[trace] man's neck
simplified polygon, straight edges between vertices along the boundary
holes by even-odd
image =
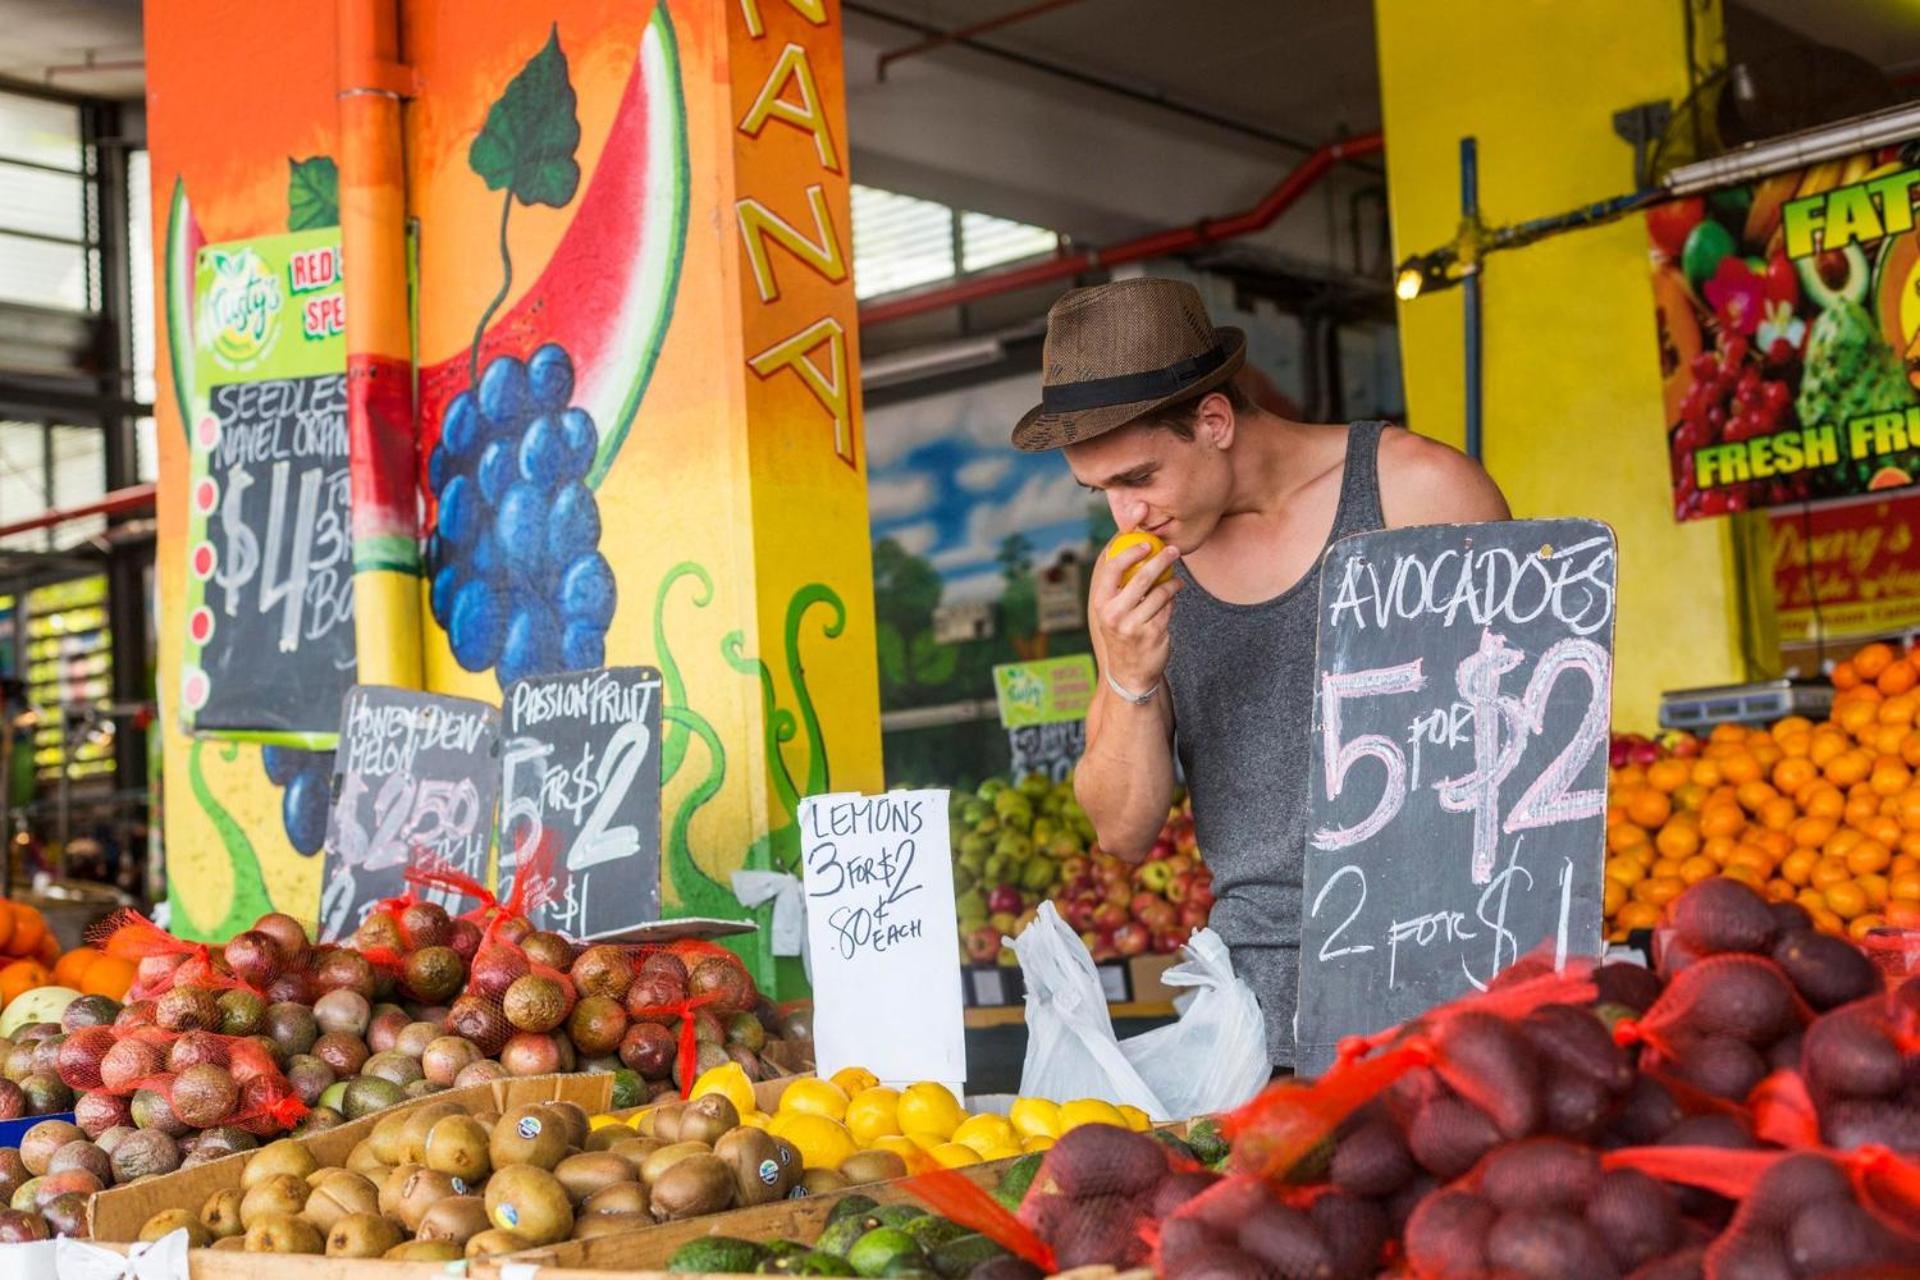
[[[1272,516],[1278,514],[1301,488],[1315,480],[1325,469],[1325,463],[1312,444],[1323,428],[1286,419],[1258,408],[1237,416],[1232,456],[1234,484],[1224,515]]]

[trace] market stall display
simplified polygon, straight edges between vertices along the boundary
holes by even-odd
[[[991,778],[972,793],[955,792],[951,801],[956,901],[965,962],[1012,966],[1018,961],[1001,940],[1025,929],[1041,902],[1052,901],[1085,942],[1097,963],[1146,954],[1174,955],[1194,930],[1206,925],[1213,900],[1212,877],[1197,846],[1190,800],[1180,791],[1155,844],[1143,860],[1132,864],[1100,849],[1090,821],[1074,799],[1071,776],[1055,783],[1035,773],[1018,781]]]
[[[1920,725],[1920,650],[1901,651],[1876,642],[1835,667],[1832,678],[1837,692],[1829,720],[1819,723],[1792,716],[1763,729],[1718,725],[1703,744],[1682,735],[1668,748],[1629,743],[1628,759],[1613,768],[1609,797],[1605,899],[1609,936],[1614,942],[1655,923],[1662,908],[1690,885],[1717,875],[1740,880],[1776,901],[1794,901],[1805,907],[1820,930],[1860,938],[1880,927],[1920,928]]]

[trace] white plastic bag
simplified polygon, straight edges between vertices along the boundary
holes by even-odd
[[[1161,975],[1167,986],[1193,988],[1176,1022],[1119,1042],[1123,1054],[1164,1105],[1164,1113],[1154,1112],[1156,1119],[1183,1119],[1235,1108],[1253,1098],[1272,1077],[1263,1014],[1253,991],[1233,973],[1227,945],[1213,930],[1204,928],[1195,931],[1183,948],[1183,961]]]
[[[1226,944],[1210,929],[1197,930],[1183,949],[1185,959],[1162,976],[1167,985],[1194,989],[1177,1022],[1122,1042],[1115,1038],[1104,994],[1088,949],[1048,902],[1020,937],[1005,940],[1017,954],[1025,978],[1028,1042],[1019,1093],[1058,1101],[1093,1097],[1139,1107],[1160,1122],[1235,1108],[1257,1094],[1271,1076],[1263,1016],[1253,992],[1233,974]]]
[[[1105,997],[1089,952],[1050,901],[1042,903],[1035,918],[1018,937],[1003,940],[1017,955],[1026,985],[1025,1010],[1028,1038],[1019,1094],[1045,1098],[1060,1102],[1091,1098],[1137,1106],[1156,1118],[1166,1118],[1159,1101],[1121,1050],[1113,1031]]]

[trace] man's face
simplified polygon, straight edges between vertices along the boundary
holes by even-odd
[[[1067,447],[1064,452],[1077,482],[1104,495],[1121,530],[1149,530],[1186,554],[1198,549],[1221,520],[1231,492],[1232,474],[1227,452],[1201,418],[1194,440],[1184,439],[1170,430],[1134,424]]]

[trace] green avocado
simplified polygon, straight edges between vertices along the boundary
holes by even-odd
[[[1003,1174],[994,1193],[995,1198],[1004,1206],[1017,1210],[1040,1169],[1043,1161],[1043,1154],[1035,1152],[1024,1155],[1013,1161]]]
[[[755,1242],[728,1237],[714,1236],[691,1241],[678,1248],[667,1260],[668,1272],[689,1273],[751,1274],[767,1255],[766,1249]]]
[[[848,1252],[847,1260],[861,1277],[876,1277],[893,1274],[893,1268],[907,1263],[922,1269],[926,1264],[925,1253],[914,1238],[898,1227],[883,1226],[863,1234]]]
[[[932,1252],[932,1268],[944,1280],[964,1280],[977,1265],[1007,1255],[1007,1250],[986,1236],[969,1233],[935,1247]]]
[[[1840,251],[1847,263],[1848,275],[1837,289],[1829,287],[1819,271],[1820,254],[1812,254],[1796,261],[1795,266],[1802,287],[1808,298],[1824,309],[1834,307],[1841,298],[1861,305],[1866,302],[1872,276],[1864,251],[1856,244],[1848,244]]]
[[[908,1204],[891,1204],[877,1207],[871,1215],[879,1225],[889,1227],[903,1227],[916,1219],[928,1216],[926,1210],[917,1206]]]
[[[814,1245],[815,1250],[846,1257],[853,1246],[868,1231],[879,1225],[864,1214],[846,1217],[831,1223],[823,1230]]]
[[[931,1252],[940,1246],[970,1233],[969,1229],[944,1218],[928,1214],[914,1219],[904,1224],[901,1228],[925,1250]]]
[[[1229,1148],[1216,1117],[1207,1116],[1196,1120],[1189,1126],[1185,1140],[1198,1159],[1205,1164],[1213,1164],[1227,1155]]]
[[[845,1259],[832,1254],[814,1250],[804,1250],[782,1257],[768,1258],[757,1267],[757,1274],[778,1275],[850,1277],[856,1274]]]
[[[861,1216],[869,1213],[878,1208],[877,1202],[865,1194],[854,1193],[842,1197],[829,1212],[827,1219],[828,1226],[850,1217]]]

